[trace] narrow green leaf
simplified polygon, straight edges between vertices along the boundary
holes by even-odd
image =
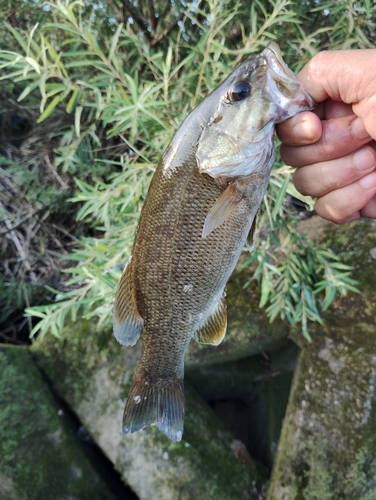
[[[75,130],[77,137],[80,137],[80,128],[81,116],[83,109],[83,107],[81,106],[77,106],[75,109]]]
[[[34,90],[39,86],[39,82],[37,79],[37,81],[29,85],[24,89],[20,95],[17,100],[19,102],[21,101]]]
[[[23,75],[24,71],[25,70],[19,70],[0,76],[0,81],[3,80],[7,79],[11,79]],[[24,78],[21,79],[24,80]]]
[[[28,40],[28,44],[26,54],[28,57],[30,54],[30,48],[34,34],[39,24],[40,23],[36,23],[31,30],[29,34]]]
[[[13,36],[17,41],[26,54],[27,54],[28,50],[28,44],[26,40],[21,36],[17,30],[12,27],[9,23],[4,23],[4,24],[8,30],[12,33]]]
[[[61,100],[61,96],[59,95],[57,95],[50,103],[39,118],[38,117],[37,123],[40,123],[50,116],[53,112],[60,101]]]
[[[79,94],[79,90],[77,89],[75,89],[72,93],[66,108],[66,112],[69,114],[72,112],[75,106],[78,99]]]
[[[271,282],[268,275],[264,275],[262,280],[261,289],[261,297],[259,305],[260,309],[261,308],[267,303],[271,289]]]
[[[288,174],[285,178],[283,183],[280,189],[279,188],[277,199],[276,199],[272,214],[274,220],[275,220],[281,208],[283,202],[286,196],[286,193],[288,185],[290,181],[290,177]]]
[[[57,84],[50,87],[49,85],[46,85],[46,91],[47,89],[46,96],[47,99],[55,95],[60,93],[61,95],[61,100],[63,100],[63,95],[68,91],[69,93],[69,90],[65,85],[61,84]],[[51,90],[47,90],[49,89],[51,89]]]
[[[41,73],[40,68],[38,64],[35,60],[30,57],[26,57],[25,60],[39,75]]]
[[[334,287],[330,287],[332,286],[328,287],[327,286],[325,298],[322,304],[322,308],[324,311],[328,309],[329,307],[333,302],[335,298],[337,291],[338,290]]]
[[[109,61],[112,61],[114,55],[117,48],[120,35],[123,28],[123,25],[124,24],[120,23],[112,39],[109,54]]]

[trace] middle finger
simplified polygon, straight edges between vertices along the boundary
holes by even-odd
[[[341,158],[325,162],[322,162],[297,169],[294,174],[293,179],[294,186],[303,194],[315,197],[320,197],[332,191],[346,186],[353,183],[374,170],[376,163],[376,152],[372,147],[366,146],[353,153]]]
[[[292,166],[297,167],[314,164],[324,161],[329,161],[346,155],[358,149],[363,145],[371,141],[371,138],[365,129],[362,120],[354,115],[346,116],[335,118],[328,120],[322,121],[322,134],[319,140],[313,144],[292,147],[281,144],[280,152],[285,163]]]
[[[352,105],[341,102],[333,101],[332,99],[328,99],[322,103],[323,107],[323,112],[322,110],[321,118],[327,120],[341,117],[346,116],[353,115]]]

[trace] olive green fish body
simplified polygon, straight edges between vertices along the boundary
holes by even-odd
[[[130,260],[119,282],[115,303],[114,328],[116,338],[125,345],[134,345],[142,331],[143,344],[140,363],[136,371],[124,412],[123,433],[133,432],[153,423],[175,442],[182,438],[184,407],[183,375],[184,357],[191,339],[216,345],[223,339],[226,329],[225,285],[234,268],[254,223],[255,217],[267,187],[274,158],[273,138],[274,124],[280,116],[275,109],[275,102],[265,90],[270,69],[265,58],[259,57],[234,71],[227,80],[196,108],[182,125],[166,151],[154,175],[142,212]],[[248,105],[249,109],[237,105],[238,93],[244,101],[249,82],[254,90],[255,102]],[[305,100],[299,109],[312,108],[312,101]],[[234,109],[239,112],[227,124],[226,120]],[[230,102],[233,90],[235,84],[237,91],[235,102]],[[236,125],[236,119],[240,114],[242,120]],[[249,117],[254,109],[254,118]]]
[[[269,178],[254,173],[244,186],[243,197],[237,208],[224,223],[204,239],[201,236],[206,215],[224,189],[208,174],[199,174],[194,155],[169,179],[163,178],[163,160],[154,176],[143,211],[126,276],[131,279],[135,295],[138,314],[143,318],[143,348],[140,363],[135,375],[136,387],[131,393],[129,399],[145,396],[141,388],[155,387],[161,381],[165,386],[170,384],[171,391],[182,395],[176,425],[172,417],[167,434],[176,441],[181,435],[182,430],[183,396],[182,385],[184,357],[190,341],[195,333],[199,332],[197,339],[216,344],[221,341],[226,329],[226,305],[224,297],[225,285],[242,251]],[[130,433],[138,425],[134,422],[130,426]],[[153,423],[143,420],[141,426]],[[149,419],[155,421],[156,416],[152,414]],[[204,331],[200,339],[200,329]]]

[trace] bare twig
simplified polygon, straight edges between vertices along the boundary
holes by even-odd
[[[30,271],[30,266],[27,260],[26,259],[26,255],[23,248],[21,243],[16,233],[13,229],[10,228],[10,223],[6,218],[5,221],[6,226],[11,230],[7,233],[6,237],[7,235],[13,242],[19,254],[21,261],[23,261],[26,269]]]
[[[144,34],[148,42],[151,43],[152,41],[152,37],[148,29],[149,28],[147,20],[144,18],[140,10],[136,7],[128,0],[121,0],[123,4],[123,5],[137,24]]]
[[[63,228],[55,224],[51,224],[53,228],[54,228],[62,233],[73,240],[74,242],[78,242],[79,241],[78,239]]]
[[[45,162],[47,166],[59,183],[65,190],[69,190],[69,187],[58,174],[55,167],[51,163],[48,155],[45,155]]]
[[[155,38],[154,38],[151,43],[151,47],[156,45],[163,39],[169,35],[170,33],[175,27],[180,20],[185,16],[182,12],[174,21]]]
[[[27,288],[24,283],[23,286],[23,292],[25,304],[28,309],[30,306],[29,296],[28,293]],[[28,317],[27,320],[29,331],[30,332],[31,332],[33,327],[32,324],[31,317]]]
[[[11,324],[10,326],[0,332],[0,338],[2,338],[6,343],[9,342],[14,344],[21,345],[25,344],[25,342],[23,342],[17,339],[17,329],[15,325]],[[10,332],[12,336],[7,335],[8,332]]]
[[[10,180],[10,176],[4,169],[0,167],[0,178],[3,183],[6,184],[5,189],[8,189],[13,194],[23,197],[23,195],[19,188]]]
[[[110,0],[110,3],[117,15],[118,21],[124,23],[125,23],[124,14],[123,8],[119,6],[117,2],[113,0]]]
[[[151,28],[153,33],[156,31],[158,20],[155,15],[154,5],[153,0],[148,0],[149,19]]]
[[[5,230],[0,231],[0,235],[5,234],[16,229],[21,226],[24,222],[34,215],[34,213],[38,210],[35,210],[31,213],[26,214],[23,218],[13,225],[14,226],[9,227]]]
[[[164,19],[167,15],[168,11],[171,10],[171,4],[169,0],[167,0],[165,8],[163,12],[161,13],[159,17],[160,19]]]

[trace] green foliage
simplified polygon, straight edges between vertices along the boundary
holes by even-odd
[[[68,257],[75,265],[68,270],[67,291],[55,291],[55,303],[26,309],[27,315],[41,319],[32,332],[58,334],[68,315],[74,320],[79,313],[87,318],[98,317],[101,324],[110,321],[114,292],[121,268],[128,259],[140,209],[155,165],[183,119],[230,71],[242,59],[259,52],[272,40],[278,41],[290,66],[296,70],[320,48],[372,47],[373,24],[371,19],[374,7],[368,3],[356,5],[349,1],[303,2],[283,0],[246,2],[242,1],[211,0],[190,4],[175,2],[167,12],[172,24],[167,31],[158,26],[152,13],[144,23],[136,20],[142,6],[133,5],[133,15],[122,14],[121,22],[114,23],[110,8],[90,14],[90,4],[57,0],[48,4],[49,19],[24,31],[7,23],[7,37],[13,40],[10,49],[0,51],[0,80],[10,80],[20,88],[18,102],[39,96],[39,123],[63,116],[65,120],[55,133],[54,165],[57,176],[66,173],[75,178],[74,194],[68,203],[77,203],[77,216],[91,232]],[[254,278],[262,280],[261,306],[269,304],[266,310],[270,318],[285,317],[292,323],[301,323],[304,335],[308,337],[308,321],[321,321],[320,311],[329,307],[337,293],[345,294],[347,290],[355,290],[349,267],[342,265],[332,252],[320,250],[297,232],[297,219],[284,203],[286,193],[298,196],[290,180],[290,169],[279,163],[273,172],[272,181],[261,211],[259,233],[263,235],[247,263],[258,262]],[[157,3],[155,12],[162,13],[162,4]],[[312,204],[312,200],[300,197],[305,203]]]
[[[328,308],[332,303],[338,292],[342,295],[346,295],[347,291],[359,292],[355,286],[358,282],[350,277],[352,268],[340,262],[338,257],[331,251],[322,249],[313,244],[304,234],[298,234],[296,226],[282,222],[277,231],[274,229],[270,239],[259,241],[253,254],[244,264],[247,265],[256,260],[258,261],[253,279],[261,279],[261,297],[259,306],[263,307],[269,302],[266,312],[272,322],[276,317],[286,318],[292,324],[301,324],[303,334],[310,342],[310,337],[308,329],[308,321],[322,322],[320,311]]]

